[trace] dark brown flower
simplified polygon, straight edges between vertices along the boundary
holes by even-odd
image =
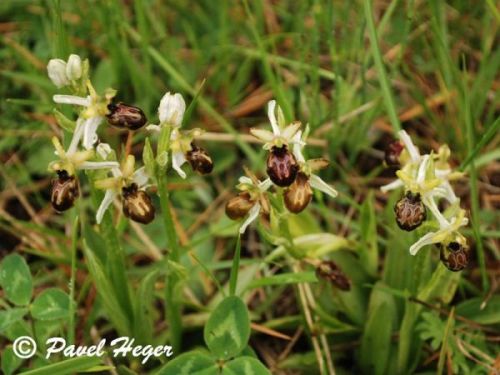
[[[191,150],[187,152],[186,157],[191,166],[194,171],[203,175],[211,173],[213,169],[213,162],[211,158],[203,148],[195,146],[193,142],[191,145]]]
[[[394,209],[396,217],[396,222],[400,228],[407,231],[411,231],[419,227],[426,218],[426,209],[424,205],[421,200],[420,194],[414,194],[408,191],[405,196],[402,198],[395,204]]]
[[[246,216],[250,210],[255,204],[256,202],[252,200],[250,194],[247,192],[241,192],[236,196],[230,199],[227,203],[225,209],[226,214],[229,218],[233,220],[237,220],[242,218]]]
[[[299,170],[299,167],[295,157],[288,149],[286,145],[279,147],[274,146],[269,153],[267,160],[267,173],[272,181],[272,182],[281,187],[288,187],[293,183]]]
[[[349,291],[351,287],[351,282],[335,262],[329,260],[327,261],[322,261],[316,268],[316,273],[317,277],[325,280],[329,282],[338,288],[344,291]]]
[[[404,146],[400,141],[394,140],[388,144],[386,149],[385,152],[385,161],[388,166],[398,166],[400,165],[399,158],[404,148]]]
[[[116,104],[112,103],[108,105],[109,112],[106,116],[109,124],[118,128],[132,130],[136,130],[142,127],[147,123],[147,119],[144,113],[140,108],[122,103],[121,102]]]
[[[469,260],[469,250],[468,246],[460,244],[459,242],[453,241],[446,246],[442,245],[438,246],[440,250],[440,259],[443,264],[451,271],[456,272],[460,271],[464,269],[468,266]]]
[[[66,170],[57,170],[58,178],[52,181],[51,202],[54,209],[60,212],[67,210],[73,206],[75,201],[79,196],[79,186],[78,181],[75,176],[70,176]]]
[[[284,199],[285,205],[290,212],[295,213],[299,213],[305,209],[310,202],[312,198],[312,190],[309,181],[309,177],[305,174],[299,171],[294,182],[286,190],[284,195]]]
[[[122,199],[123,197],[122,206],[124,215],[134,221],[144,224],[150,223],[155,218],[155,208],[148,194],[142,190],[138,190],[137,184],[133,183],[130,186],[122,188]]]

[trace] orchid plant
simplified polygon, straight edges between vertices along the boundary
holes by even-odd
[[[422,248],[429,245],[435,244],[440,248],[442,261],[451,271],[459,271],[467,265],[469,254],[466,238],[459,232],[460,228],[469,224],[464,211],[460,206],[460,200],[455,194],[450,182],[462,177],[462,173],[453,171],[448,161],[450,154],[450,148],[446,145],[441,146],[437,153],[422,155],[409,136],[405,131],[400,131],[398,134],[403,147],[390,147],[393,153],[396,149],[396,154],[385,159],[395,159],[399,161],[400,167],[396,174],[398,178],[394,181],[380,188],[384,193],[399,188],[404,188],[404,195],[395,207],[396,221],[401,228],[410,231],[416,229],[426,220],[428,210],[432,215],[433,222],[439,229],[427,233],[411,246],[409,250],[411,255],[415,255]],[[439,203],[443,198],[449,205],[443,213],[439,208]]]

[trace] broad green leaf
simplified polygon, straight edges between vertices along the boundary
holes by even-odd
[[[26,308],[13,308],[11,309],[5,310],[1,310],[0,313],[0,333],[1,333],[13,324],[21,320],[28,311],[28,309]]]
[[[271,375],[271,372],[258,360],[254,358],[250,357],[240,357],[236,359],[229,362],[224,366],[222,371],[222,375]]]
[[[250,322],[247,307],[240,298],[235,296],[231,296],[224,299],[211,314],[204,329],[204,338],[207,345],[211,352],[218,358],[227,359],[235,356],[241,352],[246,346],[248,342],[250,334]]]
[[[375,308],[370,313],[362,336],[361,349],[361,359],[360,363],[362,368],[366,374],[385,374],[388,362],[390,358],[392,326],[395,318],[394,311],[386,301],[383,301]]]
[[[370,275],[375,276],[377,271],[378,263],[377,229],[376,226],[376,216],[373,201],[373,194],[371,191],[369,195],[365,200],[360,211],[360,231],[362,238],[362,240],[359,246],[360,261]]]
[[[488,300],[484,308],[482,310],[481,306],[484,299],[479,297],[470,299],[459,304],[456,309],[456,316],[462,316],[481,324],[496,324],[500,323],[500,296],[497,295]]]
[[[41,320],[54,320],[68,318],[69,314],[69,307],[70,303],[69,296],[61,290],[56,288],[50,288],[45,290],[36,298],[31,306],[31,313],[33,318]]]
[[[180,355],[168,363],[155,374],[158,375],[215,375],[219,373],[217,364],[214,359],[204,352],[200,351],[192,351]]]
[[[14,371],[23,363],[23,359],[14,354],[12,346],[7,346],[9,347],[4,348],[0,357],[2,373],[6,375],[10,375],[14,373]]]
[[[135,325],[135,334],[134,336],[139,344],[149,344],[152,340],[153,323],[151,315],[153,308],[152,304],[153,300],[154,284],[159,274],[159,270],[154,270],[147,274],[141,282],[135,303],[135,317],[134,321]]]
[[[102,265],[92,251],[90,250],[86,240],[84,240],[84,252],[87,262],[89,271],[95,283],[99,295],[105,308],[109,318],[113,323],[116,329],[123,335],[128,335],[130,329],[128,321],[121,308],[116,297],[115,292],[105,274]]]
[[[17,254],[11,254],[4,258],[0,265],[0,283],[8,300],[18,306],[26,306],[30,301],[33,291],[33,284],[31,274],[28,266],[24,258]]]
[[[62,375],[73,374],[78,372],[87,371],[98,365],[102,363],[102,359],[98,357],[78,357],[62,361],[39,368],[21,373],[23,375]]]

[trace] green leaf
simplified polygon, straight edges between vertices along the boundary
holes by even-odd
[[[33,284],[31,274],[28,266],[24,258],[17,254],[11,254],[4,258],[0,265],[0,283],[8,300],[18,306],[27,306],[30,300],[33,292]]]
[[[21,373],[23,375],[63,375],[72,374],[83,371],[87,371],[100,364],[101,364],[101,358],[97,357],[79,357],[66,360],[40,368],[28,371]]]
[[[73,121],[68,118],[62,113],[56,109],[55,110],[54,108],[53,113],[59,126],[63,128],[65,130],[71,133],[75,132],[76,125],[75,121]]]
[[[149,344],[152,340],[153,324],[151,316],[153,308],[152,304],[154,297],[153,293],[154,291],[154,284],[159,275],[159,270],[156,269],[146,275],[142,281],[138,290],[135,308],[135,320],[134,318],[135,329],[134,327],[136,341],[141,344]]]
[[[271,375],[271,372],[258,360],[254,358],[250,357],[240,357],[236,359],[229,362],[224,367],[222,371],[222,375]]]
[[[392,326],[395,319],[396,319],[394,310],[387,301],[382,301],[378,306],[371,311],[368,318],[362,338],[361,347],[361,366],[366,374],[385,374],[388,362],[390,358],[391,350],[391,342]]]
[[[207,345],[211,352],[219,358],[226,359],[233,357],[240,353],[246,346],[248,342],[250,334],[250,322],[247,307],[240,298],[235,296],[231,296],[224,299],[211,314],[204,329],[204,338]]]
[[[369,196],[365,200],[360,211],[360,231],[362,238],[359,250],[360,260],[364,267],[370,275],[375,276],[377,272],[378,262],[377,230],[376,225],[376,216],[373,201],[373,192],[370,192]]]
[[[2,373],[6,375],[10,375],[14,373],[14,371],[23,363],[23,359],[14,354],[12,346],[7,346],[3,351],[1,357],[1,365]]]
[[[148,136],[145,140],[143,151],[143,161],[145,166],[146,172],[150,177],[156,176],[156,164],[153,149],[152,149],[149,137]]]
[[[4,310],[0,311],[0,333],[1,333],[13,324],[21,320],[28,311],[28,309],[26,308],[11,308],[13,309]]]
[[[174,359],[156,373],[156,375],[215,375],[219,373],[217,364],[214,359],[204,352],[200,351],[192,351],[183,354]]]
[[[481,324],[496,324],[500,323],[500,296],[497,295],[488,300],[484,308],[481,308],[484,299],[480,297],[470,299],[459,304],[456,309],[456,314],[474,321]]]
[[[115,292],[104,272],[102,264],[97,258],[89,247],[85,238],[84,243],[84,252],[87,262],[89,271],[96,285],[96,288],[108,315],[109,319],[113,322],[114,327],[123,335],[127,336],[130,330],[128,320],[124,314],[116,297]]]
[[[56,288],[50,288],[45,290],[36,298],[31,306],[31,313],[34,319],[47,320],[67,319],[69,316],[69,307],[70,303],[69,296],[61,290]]]

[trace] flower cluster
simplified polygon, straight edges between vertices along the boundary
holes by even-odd
[[[391,144],[386,153],[386,163],[400,166],[396,174],[398,178],[380,189],[384,192],[404,187],[404,195],[396,204],[394,208],[397,223],[400,228],[407,231],[411,231],[417,228],[425,221],[430,219],[427,212],[431,213],[433,220],[429,224],[434,225],[439,229],[427,233],[410,247],[410,252],[413,256],[424,246],[435,244],[439,247],[441,260],[451,271],[459,271],[467,266],[469,255],[469,250],[466,239],[458,230],[469,223],[464,211],[460,206],[460,200],[455,194],[450,182],[462,177],[462,173],[454,172],[449,165],[450,150],[447,145],[441,146],[437,153],[422,155],[409,136],[405,131],[400,131],[398,135],[401,140]],[[448,204],[444,212],[439,209],[439,202],[444,199]]]
[[[77,174],[77,170],[102,170],[93,183],[96,188],[106,191],[96,214],[96,221],[100,224],[106,211],[117,198],[121,198],[123,215],[137,222],[147,224],[155,218],[155,208],[146,189],[154,184],[156,165],[144,166],[135,169],[136,161],[134,155],[125,155],[121,164],[116,159],[116,154],[108,144],[98,142],[98,127],[104,123],[123,130],[135,131],[145,126],[148,122],[145,114],[140,108],[120,102],[113,101],[117,91],[108,88],[102,96],[97,93],[88,77],[88,60],[83,61],[78,55],[70,55],[69,60],[51,59],[47,67],[49,79],[59,88],[69,88],[71,95],[54,95],[53,100],[59,104],[75,105],[78,109],[78,115],[76,121],[66,118],[60,112],[56,112],[59,121],[64,128],[72,132],[72,138],[67,151],[56,137],[52,139],[58,160],[49,163],[49,171],[58,174],[52,185],[51,202],[54,209],[60,212],[71,208],[81,193]],[[179,130],[183,120],[185,109],[185,102],[181,95],[166,93],[160,102],[158,110],[160,125],[148,125],[146,129],[160,132],[156,162],[159,168],[166,170],[170,149],[172,154],[172,166],[183,178],[187,177],[181,167],[185,161],[189,161],[193,169],[202,174],[210,173],[214,164],[205,150],[193,144],[193,139],[201,133],[200,128],[184,132]],[[162,134],[170,134],[166,142],[162,140]]]
[[[268,104],[268,117],[271,125],[272,131],[254,128],[249,131],[264,144],[263,148],[269,151],[266,163],[266,170],[269,178],[260,182],[256,177],[250,174],[240,178],[237,188],[240,192],[237,196],[228,201],[226,208],[226,213],[232,220],[247,218],[240,227],[240,233],[244,232],[249,224],[258,217],[261,210],[267,214],[269,207],[267,195],[269,189],[274,185],[278,188],[283,188],[283,202],[290,213],[300,213],[306,208],[312,199],[312,187],[332,197],[338,196],[336,190],[322,180],[315,172],[328,166],[329,162],[325,159],[316,159],[306,160],[301,151],[306,144],[307,132],[301,132],[301,122],[293,122],[287,125],[281,108],[276,105],[276,101],[272,100]]]

